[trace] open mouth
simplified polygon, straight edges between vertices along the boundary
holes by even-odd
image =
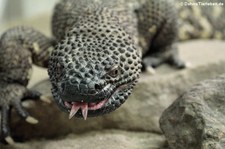
[[[108,100],[109,99],[106,99],[99,102],[93,103],[81,102],[83,101],[79,102],[71,102],[65,101],[64,103],[67,108],[72,109],[70,110],[69,119],[70,119],[76,114],[79,109],[81,109],[83,118],[86,120],[87,119],[88,111],[89,110],[97,110],[103,107]]]
[[[83,118],[86,120],[88,116],[88,111],[95,111],[100,109],[104,107],[104,105],[111,99],[115,100],[114,99],[115,94],[132,86],[133,82],[132,80],[132,82],[123,84],[118,87],[117,88],[113,86],[112,89],[109,89],[109,85],[108,85],[100,92],[104,92],[106,96],[103,100],[95,102],[85,102],[82,100],[77,102],[71,101],[64,101],[64,105],[68,110],[70,112],[69,116],[69,120],[70,119],[76,115],[76,114],[79,110],[80,109],[82,113]]]

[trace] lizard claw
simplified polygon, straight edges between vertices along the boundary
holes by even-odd
[[[1,121],[0,123],[1,129],[0,128],[1,139],[5,142],[9,144],[13,144],[14,142],[13,138],[11,137],[10,124],[10,117],[11,109],[14,108],[19,116],[22,118],[27,122],[31,124],[37,124],[38,122],[38,120],[31,116],[30,115],[27,111],[22,105],[22,102],[23,100],[32,99],[36,100],[40,99],[47,102],[51,101],[46,99],[49,99],[45,96],[43,96],[38,92],[29,90],[22,86],[10,85],[12,86],[7,86],[10,90],[10,91],[15,93],[13,94],[8,94],[8,96],[3,97],[3,95],[0,99],[0,101],[2,100],[4,102],[1,102],[0,103]],[[4,92],[9,93],[5,91],[4,89],[5,89],[4,87],[2,91],[4,94]]]
[[[192,63],[188,62],[185,62],[185,68],[192,68]]]
[[[5,136],[5,141],[9,144],[14,144],[15,143],[12,137],[11,136],[7,136],[6,138]]]
[[[29,116],[24,120],[27,122],[31,124],[37,124],[38,122],[38,120],[31,116]]]
[[[22,100],[29,100],[27,99],[32,100],[40,100],[46,103],[50,104],[52,102],[51,97],[52,99],[51,95],[43,95],[39,92],[35,90],[28,90],[27,93],[26,97],[27,96],[25,99]]]
[[[10,116],[11,108],[10,106],[14,107],[19,116],[21,117],[27,122],[31,124],[37,124],[38,122],[38,120],[31,116],[29,114],[23,107],[21,103],[22,102],[15,100],[17,101],[11,101],[11,105],[5,104],[2,106],[1,107],[1,132],[3,139],[4,137],[5,142],[9,144],[13,144],[14,142],[13,138],[11,137],[10,128],[10,122],[9,118]]]
[[[46,103],[50,104],[52,101],[50,98],[50,96],[42,95],[41,97],[40,95],[40,100]]]
[[[149,66],[147,66],[146,71],[148,73],[151,75],[155,75],[156,73],[155,69],[153,67]]]

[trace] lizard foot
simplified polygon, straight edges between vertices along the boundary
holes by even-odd
[[[23,86],[16,84],[9,84],[11,85],[7,85],[0,89],[0,99],[1,119],[1,140],[6,143],[11,144],[15,143],[14,142],[13,138],[11,136],[10,126],[10,122],[11,112],[12,108],[14,108],[19,116],[27,122],[31,124],[37,124],[38,122],[38,120],[31,116],[30,115],[24,107],[23,107],[21,102],[28,99],[33,100],[41,100],[46,102],[49,103],[50,101],[48,98],[48,97],[41,95],[42,94],[38,92],[33,90],[30,90]]]
[[[142,67],[143,65],[142,70],[142,71],[146,72],[152,75],[154,75],[156,73],[155,68],[157,68],[162,62],[162,60],[160,58],[148,56],[149,57],[145,57],[142,62]]]
[[[177,69],[182,69],[191,67],[191,63],[187,62],[186,62],[182,60],[177,56],[173,56],[168,60],[168,64],[176,68]]]

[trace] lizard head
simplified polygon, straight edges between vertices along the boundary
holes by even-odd
[[[87,118],[87,116],[96,116],[111,112],[118,108],[127,99],[138,79],[141,67],[141,58],[130,37],[120,28],[114,26],[106,27],[88,29],[91,27],[78,27],[74,28],[66,34],[66,37],[58,44],[53,52],[49,61],[49,74],[52,85],[52,92],[55,100],[59,107],[70,114],[70,119],[74,116]]]

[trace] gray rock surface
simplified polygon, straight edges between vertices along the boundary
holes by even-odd
[[[166,75],[150,76],[144,73],[133,93],[124,105],[116,111],[110,114],[101,117],[93,118],[88,118],[88,120],[79,119],[75,118],[71,120],[68,120],[68,115],[59,110],[54,103],[48,104],[39,101],[26,103],[25,105],[30,105],[28,109],[33,116],[40,120],[37,125],[32,125],[28,124],[22,120],[13,112],[12,132],[14,132],[14,137],[24,140],[29,143],[16,144],[14,148],[35,148],[35,145],[44,149],[44,145],[57,146],[61,147],[70,144],[68,146],[83,145],[75,141],[81,136],[85,139],[84,140],[89,138],[89,132],[92,131],[97,136],[101,136],[103,130],[112,129],[127,131],[124,136],[128,141],[130,137],[137,141],[130,144],[128,144],[121,139],[119,134],[115,135],[108,133],[108,137],[115,138],[115,140],[108,141],[109,144],[120,145],[125,144],[125,147],[129,147],[129,145],[135,146],[140,144],[136,142],[143,141],[143,139],[129,135],[129,132],[145,132],[152,136],[156,135],[163,140],[164,140],[158,122],[162,112],[182,93],[192,85],[202,80],[216,76],[225,72],[225,62],[218,62],[220,63],[211,64],[182,71],[177,71],[173,73]],[[44,93],[50,93],[50,85],[48,81],[43,81],[34,87]],[[78,136],[74,141],[69,137],[62,137],[69,134],[74,134]],[[158,147],[148,147],[152,149],[156,148],[160,149],[163,145],[164,141],[158,144]],[[97,148],[101,148],[97,142],[93,144]],[[60,142],[54,140],[59,137],[61,137]],[[41,138],[45,139],[42,141],[38,140]],[[36,140],[34,141],[28,142],[28,140]],[[82,134],[88,134],[83,136]],[[150,137],[152,140],[154,137]]]
[[[12,146],[2,146],[6,149],[60,149],[113,149],[168,149],[167,145],[165,143],[165,139],[162,135],[149,133],[145,132],[130,132],[118,130],[103,130],[101,131],[94,131],[82,134],[71,134],[60,138],[55,140],[46,140],[32,141],[28,143],[24,144],[25,143],[19,143]]]
[[[71,120],[68,119],[68,114],[60,111],[53,102],[52,104],[48,104],[41,102],[30,102],[32,106],[28,109],[33,116],[39,119],[39,124],[35,125],[31,125],[18,118],[18,116],[14,115],[12,129],[16,137],[28,139],[28,138],[45,137],[50,138],[56,136],[64,135],[70,133],[80,133],[92,130],[113,129],[117,129],[137,131],[143,131],[161,133],[158,122],[162,112],[180,95],[187,89],[199,81],[216,76],[225,72],[225,62],[219,62],[221,63],[212,64],[182,71],[177,71],[173,73],[166,75],[152,76],[145,74],[142,75],[140,80],[133,93],[122,107],[115,111],[107,115],[101,117],[89,118],[85,121],[82,119],[75,118]],[[50,94],[50,84],[48,81],[44,81],[33,87],[45,94]]]
[[[215,79],[205,81],[196,85],[177,99],[169,108],[164,111],[160,120],[161,127],[168,141],[171,148],[174,149],[221,149],[225,149],[225,75],[222,76]]]

